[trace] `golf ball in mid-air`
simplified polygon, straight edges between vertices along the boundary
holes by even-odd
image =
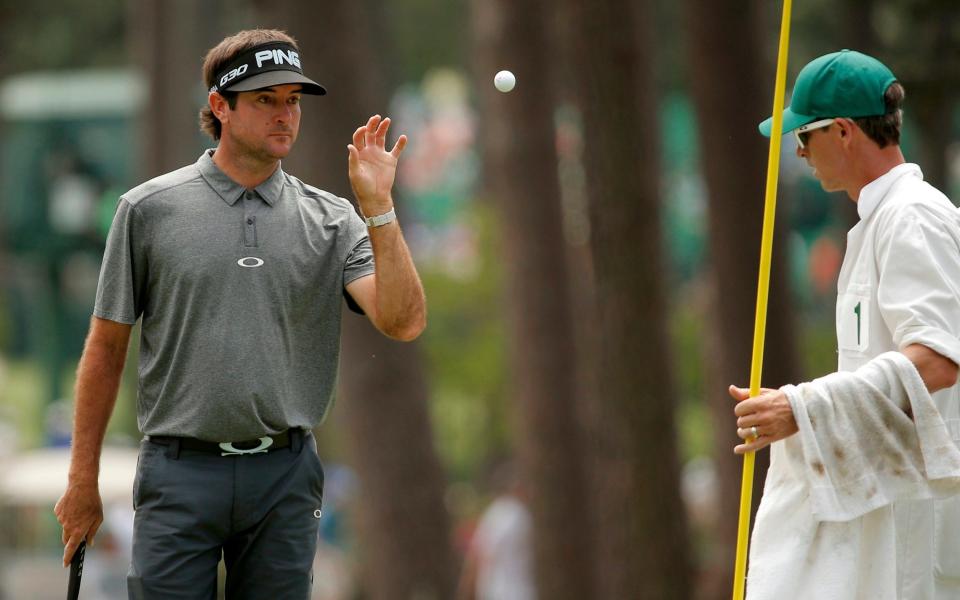
[[[501,70],[494,76],[494,84],[497,90],[504,93],[509,92],[515,87],[516,79],[513,73],[508,70]]]

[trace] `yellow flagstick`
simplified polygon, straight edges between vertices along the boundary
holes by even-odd
[[[759,396],[761,378],[768,297],[774,224],[775,220],[776,200],[782,133],[782,125],[786,78],[786,69],[789,43],[791,0],[784,0],[779,45],[772,117],[772,129],[770,139],[759,274],[753,343],[750,388],[750,397]],[[755,452],[748,452],[744,456],[733,595],[733,600],[743,600],[746,577],[746,565],[755,459]]]

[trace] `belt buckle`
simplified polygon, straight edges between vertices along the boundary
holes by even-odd
[[[235,448],[232,442],[223,442],[218,444],[223,451],[220,456],[242,455],[246,454],[267,453],[269,447],[273,445],[274,441],[272,437],[266,436],[258,439],[260,443],[257,447],[246,449]]]

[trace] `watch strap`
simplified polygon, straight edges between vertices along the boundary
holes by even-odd
[[[395,209],[391,208],[391,210],[383,214],[370,217],[364,217],[364,221],[367,227],[380,227],[396,220],[396,216]]]

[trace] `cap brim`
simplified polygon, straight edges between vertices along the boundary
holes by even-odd
[[[786,134],[801,126],[816,120],[816,116],[803,115],[795,113],[788,107],[783,111],[782,134]],[[760,123],[759,128],[760,133],[766,137],[770,137],[772,132],[773,117],[771,117]]]
[[[323,86],[294,71],[276,70],[255,75],[226,88],[224,91],[232,91],[236,92],[251,91],[279,85],[299,84],[303,85],[302,94],[323,95],[327,92]]]

